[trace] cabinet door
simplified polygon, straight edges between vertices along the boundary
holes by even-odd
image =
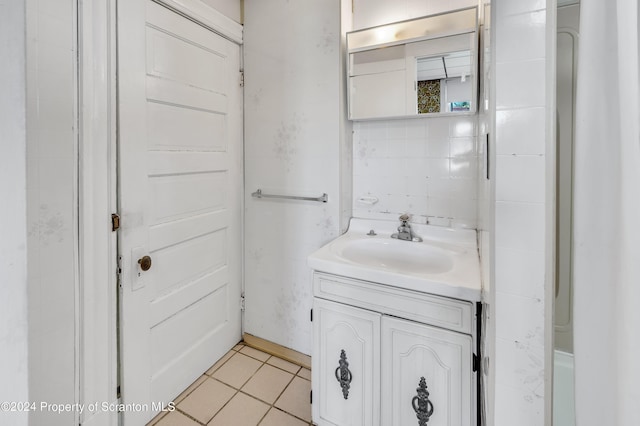
[[[404,426],[420,425],[437,426],[470,426],[472,422],[472,340],[470,336],[408,321],[384,316],[382,320],[382,424]]]
[[[314,329],[314,347],[312,357],[313,420],[320,426],[328,425],[345,426],[379,426],[380,358],[380,314],[315,298],[313,315]]]

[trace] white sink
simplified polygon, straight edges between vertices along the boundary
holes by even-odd
[[[361,238],[346,238],[331,244],[331,249],[336,255],[354,263],[393,271],[403,271],[413,273],[423,273],[440,274],[451,270],[453,266],[452,255],[451,251],[421,243],[396,240],[389,237],[381,238],[366,236]]]
[[[397,223],[393,221],[357,219],[353,218],[348,231],[312,254],[308,259],[308,265],[316,271],[385,284],[392,286],[466,300],[479,301],[481,296],[480,272],[475,230],[454,229],[423,225],[411,225],[415,234],[423,238],[423,242],[404,241],[391,238],[391,234],[396,231]],[[376,235],[368,235],[373,228]]]

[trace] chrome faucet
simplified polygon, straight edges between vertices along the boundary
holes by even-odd
[[[401,222],[401,225],[397,228],[398,232],[391,235],[391,237],[396,239],[408,241],[418,242],[422,242],[422,238],[414,234],[411,227],[409,223],[410,216],[408,214],[404,214],[398,218]]]

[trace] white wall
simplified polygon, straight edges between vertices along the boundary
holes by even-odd
[[[553,218],[548,214],[553,205],[553,190],[547,186],[547,175],[552,169],[553,155],[547,147],[552,130],[553,104],[552,78],[554,70],[549,34],[555,33],[555,21],[550,23],[545,1],[526,0],[517,2],[493,2],[493,28],[496,32],[495,47],[495,100],[496,110],[495,243],[495,280],[492,290],[495,300],[493,311],[496,337],[495,346],[495,358],[491,363],[495,380],[495,425],[545,425],[545,390],[549,385],[549,370],[545,360],[549,333],[550,308],[548,287],[549,277],[549,253],[553,253]]]
[[[212,7],[236,22],[242,23],[241,0],[200,0],[204,3]]]
[[[427,15],[434,14],[467,7],[478,6],[478,0],[396,0],[392,1],[386,0],[354,0],[354,29],[365,28]]]
[[[25,12],[24,3],[11,0],[0,0],[0,78],[0,164],[0,194],[2,201],[0,212],[0,221],[3,225],[0,229],[0,375],[2,382],[0,389],[0,401],[20,402],[29,400],[28,383],[27,279],[26,194],[26,173],[25,60]],[[28,425],[28,412],[8,412],[3,409],[0,413],[0,424]]]
[[[57,403],[73,403],[76,399],[76,288],[77,213],[76,186],[76,123],[75,119],[76,87],[74,69],[76,60],[74,6],[74,0],[27,0],[27,7],[27,172],[27,217],[29,266],[28,275],[29,303],[29,344],[30,400]],[[29,413],[32,424],[66,425],[74,423],[76,412],[57,414],[40,410]]]
[[[412,222],[454,227],[477,228],[477,173],[478,167],[477,120],[475,116],[417,118],[402,120],[375,120],[355,123],[353,129],[353,155],[354,161],[353,184],[353,214],[357,217],[396,220],[402,213],[412,213]],[[444,2],[436,0],[421,1],[407,0],[390,2],[382,0],[354,0],[353,30],[359,29],[451,10],[478,5],[477,0],[459,0]],[[361,201],[372,197],[379,199],[378,203],[372,204]]]
[[[341,216],[349,216],[349,210],[341,201],[341,188],[347,186],[340,182],[341,170],[348,170],[348,159],[344,160],[343,138],[348,125],[344,123],[344,112],[340,100],[342,96],[340,82],[342,76],[340,40],[341,0],[322,1],[304,0],[249,0],[245,4],[244,61],[245,69],[245,287],[246,295],[245,332],[307,354],[311,354],[312,330],[309,315],[312,304],[311,270],[307,267],[307,255],[339,235],[341,228]],[[260,188],[266,193],[314,196],[329,193],[329,203],[251,198],[251,193]]]

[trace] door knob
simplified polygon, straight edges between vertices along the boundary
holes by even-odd
[[[146,255],[144,256],[138,260],[138,264],[139,264],[142,271],[147,271],[151,268],[152,264],[152,260],[150,256]]]

